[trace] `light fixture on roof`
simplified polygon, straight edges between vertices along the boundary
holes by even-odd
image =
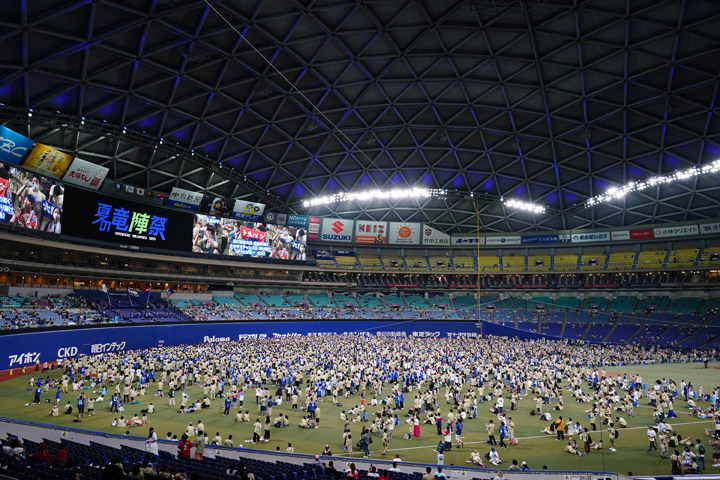
[[[398,200],[405,199],[439,197],[444,197],[448,192],[444,189],[438,189],[410,188],[409,189],[371,190],[356,192],[344,192],[303,201],[303,206],[307,208],[322,205],[326,205],[349,201],[368,201],[380,199]]]
[[[502,199],[503,204],[507,207],[536,214],[543,214],[545,211],[545,207],[541,205],[537,205],[532,203],[523,201],[516,199]]]
[[[620,187],[612,187],[602,194],[588,199],[585,203],[586,208],[593,207],[600,204],[623,198],[630,193],[639,191],[665,184],[688,179],[707,174],[714,174],[720,172],[720,159],[713,162],[700,168],[696,167],[678,171],[668,175],[656,176],[646,180],[640,180],[626,184]]]

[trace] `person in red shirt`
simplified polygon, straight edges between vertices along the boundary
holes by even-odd
[[[190,459],[191,450],[193,447],[193,443],[188,440],[187,434],[183,434],[181,440],[177,446],[178,452],[178,458],[183,459]]]
[[[65,443],[61,443],[61,444],[56,452],[56,462],[58,466],[64,467],[66,463],[66,455],[67,457],[66,445]]]
[[[35,460],[44,462],[49,465],[51,464],[51,457],[48,449],[44,442],[39,445],[39,450],[31,454],[30,458]]]

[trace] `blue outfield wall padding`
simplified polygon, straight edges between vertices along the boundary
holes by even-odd
[[[120,325],[101,328],[85,328],[47,331],[37,330],[32,332],[0,335],[0,370],[14,368],[66,358],[79,356],[158,347],[257,339],[345,333],[368,336],[449,337],[453,338],[464,337],[474,338],[483,335],[504,336],[523,340],[544,338],[558,340],[564,339],[486,322],[460,321],[376,321],[355,320],[351,321],[263,322],[235,322],[147,325]]]

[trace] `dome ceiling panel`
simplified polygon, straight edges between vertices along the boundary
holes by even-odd
[[[628,196],[620,203],[578,211],[571,207],[613,185],[720,159],[720,125],[717,113],[720,61],[720,4],[710,1],[588,1],[575,6],[529,0],[507,0],[502,7],[482,0],[315,3],[225,0],[165,0],[156,2],[107,0],[96,2],[49,0],[45,2],[12,2],[4,12],[7,32],[0,40],[5,56],[0,68],[0,100],[6,108],[47,110],[86,116],[175,142],[232,168],[219,170],[192,159],[178,161],[156,154],[145,146],[35,124],[21,115],[8,125],[39,136],[57,147],[111,167],[110,178],[168,192],[173,185],[265,201],[273,207],[306,213],[424,221],[448,231],[472,231],[478,220],[484,231],[605,227],[708,218],[718,214],[717,179],[700,179]],[[521,197],[547,204],[555,213],[541,218],[507,210],[491,201],[480,203],[481,218],[475,220],[473,204],[461,198],[433,199],[412,206],[341,204],[306,211],[299,205],[302,198],[378,186],[445,188]],[[234,168],[259,184],[239,189],[227,170]]]

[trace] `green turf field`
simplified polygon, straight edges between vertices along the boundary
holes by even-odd
[[[519,445],[500,451],[502,467],[507,468],[513,459],[527,462],[532,469],[540,469],[545,464],[551,469],[601,470],[640,474],[670,474],[670,463],[656,454],[647,454],[646,428],[651,422],[652,409],[644,406],[636,409],[634,418],[625,416],[630,427],[621,431],[617,443],[618,452],[593,452],[582,457],[563,453],[565,443],[539,432],[546,424],[528,413],[532,407],[532,398],[523,397],[518,411],[509,413],[516,425],[515,434],[519,441]],[[211,409],[179,415],[174,408],[167,406],[167,399],[148,396],[140,398],[141,404],[126,406],[125,417],[130,417],[153,402],[158,410],[150,416],[150,426],[154,427],[162,440],[168,430],[179,436],[190,421],[203,420],[210,440],[218,432],[225,438],[231,433],[236,446],[241,443],[246,447],[274,450],[278,447],[284,452],[288,442],[292,442],[296,452],[319,454],[327,442],[335,455],[342,455],[342,423],[339,416],[341,408],[333,406],[327,401],[321,403],[320,428],[312,430],[300,429],[298,425],[303,412],[292,412],[285,405],[273,408],[273,418],[280,412],[290,415],[291,427],[282,429],[272,428],[271,441],[258,446],[248,445],[247,440],[252,438],[252,423],[234,423],[234,414],[224,418],[220,399],[215,400]],[[28,389],[29,374],[0,383],[1,416],[123,435],[126,429],[111,427],[111,421],[116,415],[109,414],[109,402],[96,404],[96,416],[84,418],[82,423],[73,423],[71,416],[49,417],[51,405],[43,402],[48,398],[54,403],[54,390],[43,396],[41,405],[26,406],[34,397]],[[405,461],[435,463],[435,447],[440,439],[434,425],[421,425],[421,439],[411,441],[402,439],[402,434],[409,430],[403,423],[396,428],[387,457],[380,457],[381,442],[376,436],[371,446],[372,458],[392,459],[397,454]],[[648,385],[657,378],[671,378],[679,384],[681,379],[692,381],[696,389],[703,385],[707,393],[720,383],[720,370],[702,368],[701,364],[674,364],[608,370],[629,374],[640,373]],[[479,404],[479,418],[465,422],[464,436],[465,448],[446,451],[445,464],[464,465],[472,449],[477,447],[483,455],[489,448],[483,428],[487,420],[497,418],[488,411],[489,403]],[[677,418],[669,420],[676,432],[702,439],[709,453],[705,428],[712,428],[712,421],[696,419],[688,415],[682,401],[675,402]],[[565,395],[566,408],[562,415],[579,421],[583,427],[590,427],[585,411],[590,405],[573,402],[567,391]],[[250,409],[253,422],[257,412],[254,395],[248,392],[244,406]],[[201,388],[188,387],[190,401],[202,398]],[[343,410],[359,403],[359,396],[343,399]],[[351,423],[353,438],[358,440],[362,423]],[[147,426],[131,430],[132,435],[147,436]],[[63,395],[61,406],[69,400],[75,405],[76,394]],[[711,457],[707,456],[707,473],[713,472]],[[440,394],[443,415],[447,413],[447,406]],[[593,440],[600,440],[599,431],[592,434]],[[59,377],[60,372],[52,372],[51,377]],[[353,456],[362,456],[355,449]],[[152,384],[147,393],[154,392]],[[603,434],[604,444],[608,437]],[[553,412],[554,419],[559,412]]]

